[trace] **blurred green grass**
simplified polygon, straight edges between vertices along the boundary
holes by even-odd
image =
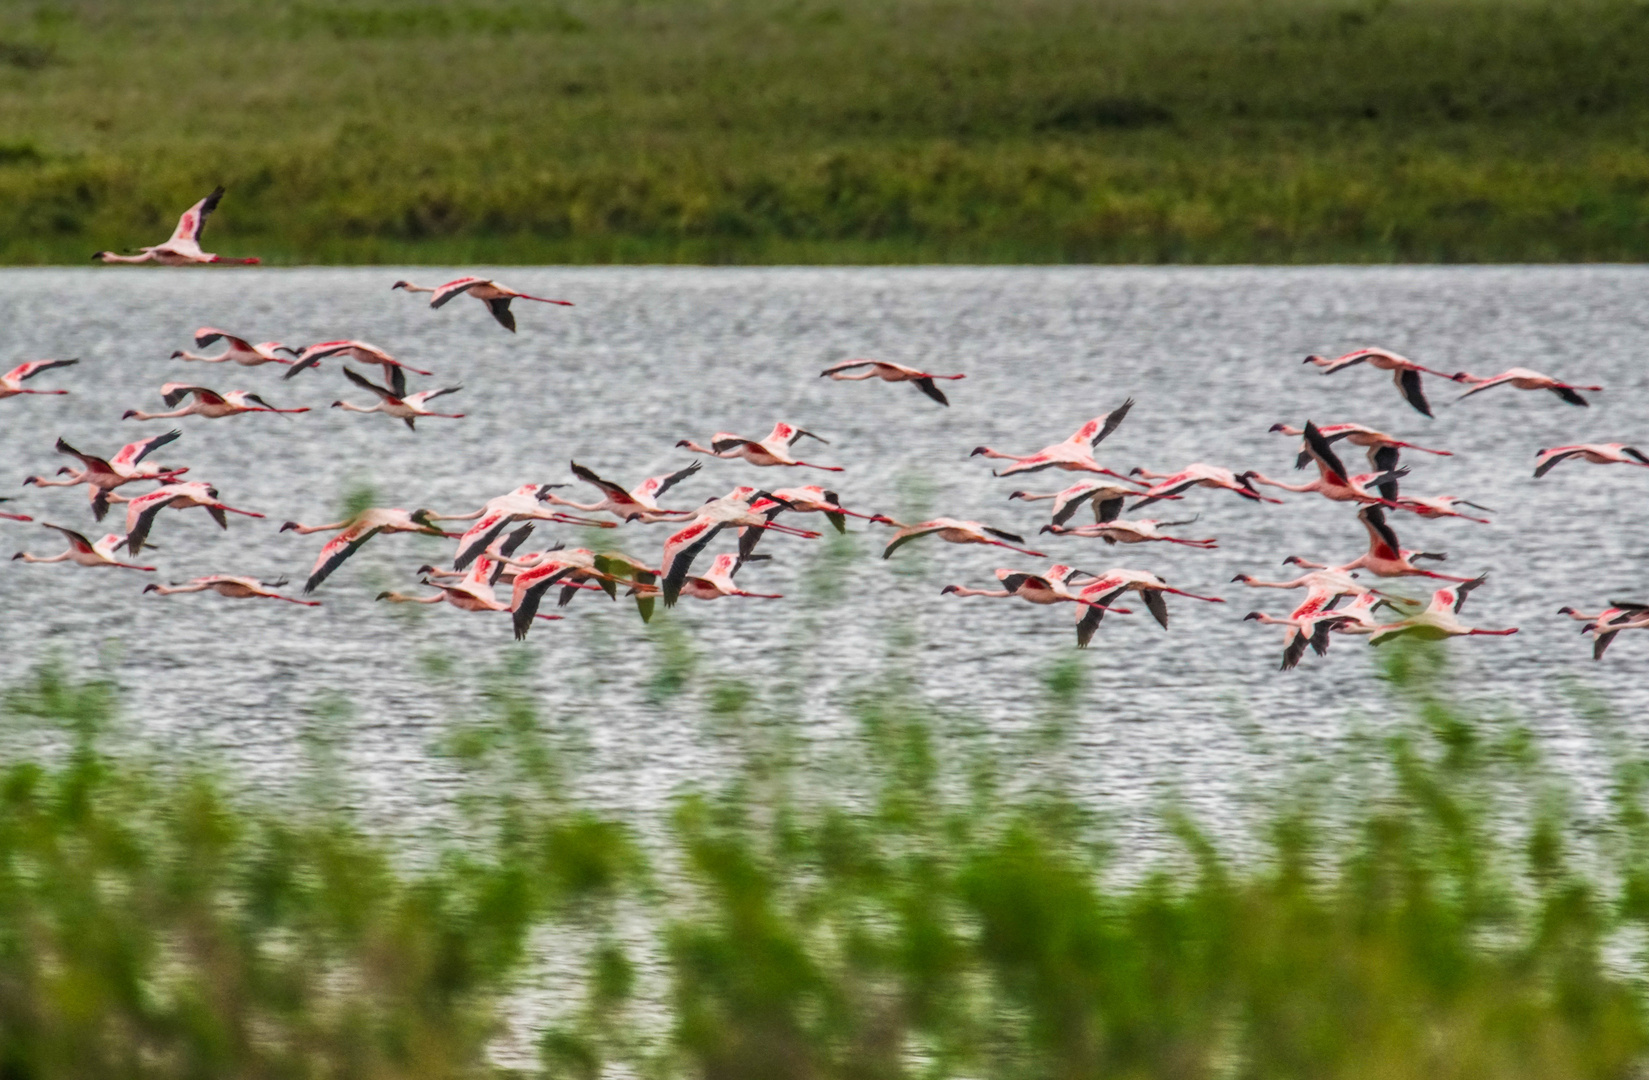
[[[1051,664],[1028,742],[985,744],[935,710],[899,672],[920,647],[892,644],[889,669],[862,681],[858,737],[808,765],[783,710],[750,685],[716,676],[702,686],[710,731],[735,752],[732,772],[677,799],[667,821],[621,822],[574,799],[577,762],[536,708],[525,652],[482,674],[440,746],[465,781],[455,804],[462,827],[384,840],[343,807],[348,710],[331,701],[315,714],[313,777],[281,795],[227,787],[208,763],[120,728],[115,688],[48,664],[3,696],[8,744],[36,743],[0,761],[0,1074],[10,1078],[642,1077],[759,1080],[1130,1077],[1139,1080],[1629,1080],[1649,1065],[1642,929],[1649,918],[1649,758],[1597,709],[1594,736],[1617,768],[1605,810],[1582,813],[1523,725],[1475,716],[1433,692],[1448,679],[1435,646],[1390,657],[1391,711],[1378,730],[1272,762],[1246,797],[1260,825],[1245,856],[1230,852],[1239,824],[1211,832],[1174,805],[1163,806],[1161,851],[1119,852],[1096,807],[1073,798],[1062,762],[1085,700],[1080,657]],[[544,968],[562,972],[553,1003],[526,1032],[513,1011]],[[533,1054],[501,1064],[496,1049],[512,1023]]]
[[[1639,260],[1649,253],[1649,63],[1649,3],[1630,0],[409,0],[49,0],[0,6],[0,262],[83,262],[93,249],[159,242],[184,207],[220,181],[230,187],[208,248],[290,262],[1191,262]]]

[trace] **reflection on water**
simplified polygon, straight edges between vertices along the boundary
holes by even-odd
[[[160,383],[185,378],[315,409],[302,416],[179,421],[185,435],[161,455],[268,520],[233,519],[226,535],[199,513],[165,515],[153,532],[164,579],[223,572],[303,579],[322,539],[277,533],[281,520],[332,521],[351,492],[370,486],[381,504],[461,513],[525,482],[567,482],[570,459],[627,484],[687,462],[675,441],[726,429],[761,436],[778,418],[828,438],[829,483],[852,509],[971,517],[1035,537],[1048,504],[1007,501],[1010,490],[1063,488],[1061,478],[993,479],[977,444],[1028,453],[1132,396],[1139,404],[1098,455],[1111,466],[1172,470],[1196,461],[1286,474],[1295,443],[1266,431],[1275,421],[1359,422],[1457,452],[1451,459],[1417,455],[1406,492],[1460,495],[1496,509],[1493,525],[1397,518],[1405,545],[1448,552],[1451,571],[1491,574],[1468,610],[1479,626],[1521,625],[1516,638],[1453,642],[1454,676],[1466,696],[1517,704],[1563,748],[1573,678],[1630,716],[1642,702],[1646,640],[1622,638],[1602,665],[1557,607],[1641,596],[1648,477],[1634,469],[1567,465],[1538,482],[1529,474],[1541,446],[1645,438],[1644,273],[1620,268],[1362,269],[511,270],[500,275],[516,288],[576,300],[572,310],[527,305],[512,336],[470,302],[435,310],[390,289],[394,269],[232,272],[6,271],[0,274],[0,314],[11,329],[6,360],[79,355],[80,366],[52,373],[73,395],[0,401],[0,474],[22,513],[91,531],[81,493],[18,487],[23,476],[57,469],[54,438],[104,454],[151,427],[117,419],[127,407],[156,408]],[[932,696],[1002,732],[1024,723],[1044,670],[1074,647],[1068,612],[938,594],[947,582],[990,586],[994,567],[1038,565],[1011,553],[925,542],[880,561],[879,528],[855,521],[845,542],[771,537],[739,583],[786,600],[684,604],[663,626],[643,627],[631,607],[589,595],[517,646],[506,618],[374,604],[383,588],[415,589],[415,567],[442,558],[447,545],[424,537],[379,537],[321,588],[322,608],[142,594],[140,574],[5,562],[0,568],[0,678],[11,682],[49,650],[90,666],[104,655],[128,690],[128,712],[151,732],[219,749],[257,776],[280,776],[296,760],[305,710],[340,692],[356,705],[348,753],[366,797],[393,811],[438,801],[444,778],[423,752],[447,701],[432,690],[419,661],[432,655],[465,672],[525,648],[553,714],[586,732],[596,798],[647,806],[719,763],[717,740],[698,726],[698,691],[721,672],[796,690],[797,707],[821,743],[849,732],[842,702],[899,631],[915,635],[916,676]],[[1241,621],[1247,610],[1287,611],[1289,594],[1241,591],[1234,573],[1276,574],[1285,555],[1348,560],[1366,544],[1351,508],[1306,495],[1266,507],[1202,489],[1172,507],[1200,515],[1195,534],[1221,539],[1214,552],[1038,536],[1048,554],[1091,570],[1136,565],[1228,603],[1173,602],[1168,633],[1144,615],[1107,620],[1089,652],[1087,703],[1075,720],[1078,782],[1143,807],[1169,789],[1217,804],[1236,777],[1265,766],[1247,730],[1295,749],[1382,706],[1369,649],[1350,640],[1291,674],[1277,673],[1281,632]],[[279,371],[169,361],[201,324],[288,343],[363,337],[465,389],[449,399],[467,419],[403,424],[326,407],[353,395],[335,363],[287,383]],[[1378,343],[1445,370],[1497,371],[1518,364],[1608,388],[1584,411],[1545,395],[1497,389],[1451,408],[1452,388],[1432,383],[1436,421],[1409,410],[1384,374],[1362,368],[1322,377],[1300,358]],[[909,386],[820,380],[823,366],[859,355],[966,373],[944,410]],[[808,484],[828,475],[710,461],[665,503],[691,506],[742,482]],[[630,525],[599,538],[654,559],[669,527]],[[56,551],[55,537],[34,526],[0,521],[7,550]],[[577,529],[541,528],[533,541],[582,542]]]

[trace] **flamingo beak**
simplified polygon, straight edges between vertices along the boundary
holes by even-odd
[[[941,595],[948,595],[957,592],[959,587],[955,585],[946,585],[941,591]]]
[[[282,524],[277,532],[283,532],[293,530],[299,527],[297,522],[293,521],[287,521]]]
[[[1257,611],[1253,611],[1244,616],[1244,621],[1257,621],[1261,618],[1262,613]]]
[[[1268,430],[1272,433],[1280,432],[1285,430],[1286,425],[1280,422],[1272,425]]]

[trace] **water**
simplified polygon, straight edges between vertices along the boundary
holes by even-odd
[[[840,475],[713,461],[665,502],[690,506],[740,483],[829,483],[849,508],[971,517],[1035,537],[1049,505],[1006,501],[1012,489],[1057,490],[1070,476],[993,479],[979,443],[1028,454],[1133,395],[1139,404],[1097,456],[1120,471],[1137,464],[1168,472],[1198,460],[1290,477],[1295,441],[1266,431],[1275,421],[1357,421],[1457,453],[1452,459],[1413,454],[1405,492],[1457,494],[1496,509],[1493,525],[1396,518],[1405,545],[1449,552],[1449,571],[1491,574],[1464,612],[1475,626],[1520,626],[1515,638],[1452,641],[1453,677],[1463,695],[1518,711],[1546,735],[1561,768],[1587,768],[1573,691],[1591,688],[1628,718],[1642,709],[1648,637],[1623,636],[1602,664],[1558,607],[1642,596],[1649,474],[1570,462],[1534,481],[1534,452],[1547,445],[1643,439],[1647,273],[1630,267],[1319,269],[508,269],[498,276],[519,289],[576,301],[575,309],[518,304],[519,335],[507,334],[467,297],[438,312],[388,286],[400,276],[439,282],[441,271],[378,269],[218,271],[0,271],[0,321],[10,328],[5,360],[78,355],[82,362],[32,383],[74,394],[0,401],[0,479],[18,498],[9,508],[99,535],[80,490],[19,488],[20,479],[67,462],[50,450],[58,435],[94,454],[171,425],[119,420],[126,408],[159,409],[159,384],[181,378],[315,408],[303,416],[181,420],[184,437],[156,456],[218,486],[226,502],[268,514],[219,532],[204,514],[165,512],[152,535],[161,581],[219,572],[304,579],[323,538],[276,533],[282,520],[334,521],[346,491],[370,483],[380,504],[461,513],[525,482],[567,481],[569,459],[629,485],[692,460],[675,442],[725,429],[761,437],[782,418],[830,439],[803,456],[846,467]],[[380,589],[418,590],[414,568],[446,550],[432,539],[381,536],[321,587],[322,608],[140,593],[151,574],[0,563],[0,681],[13,682],[48,652],[112,668],[127,691],[128,714],[157,740],[213,750],[255,781],[279,781],[300,763],[306,718],[327,693],[345,694],[357,710],[344,746],[359,798],[382,813],[413,813],[440,801],[448,775],[426,752],[459,698],[428,677],[419,658],[438,654],[474,674],[525,648],[552,717],[588,743],[587,793],[610,806],[647,808],[715,772],[726,753],[694,695],[649,701],[659,653],[630,605],[586,596],[516,646],[506,617],[375,604]],[[1281,576],[1284,555],[1348,561],[1367,546],[1352,507],[1301,494],[1276,507],[1199,489],[1162,516],[1202,515],[1183,535],[1219,537],[1215,552],[1040,536],[1040,551],[1091,570],[1136,565],[1226,604],[1174,600],[1167,633],[1144,614],[1107,620],[1082,662],[1092,673],[1068,768],[1084,789],[1142,811],[1173,790],[1216,818],[1241,780],[1267,769],[1266,745],[1291,757],[1385,708],[1372,650],[1356,639],[1280,674],[1281,631],[1241,621],[1254,608],[1284,614],[1298,596],[1228,584],[1236,572]],[[903,626],[916,631],[917,678],[933,697],[998,732],[1018,731],[1033,714],[1042,672],[1074,649],[1070,613],[1017,603],[939,596],[946,582],[990,587],[995,566],[1035,567],[1049,561],[928,540],[880,561],[881,529],[853,524],[859,559],[831,562],[805,540],[773,536],[740,584],[787,599],[683,603],[677,616],[700,678],[807,679],[804,728],[825,749],[852,735],[845,703]],[[335,399],[365,400],[332,363],[287,383],[276,366],[249,369],[168,360],[200,324],[295,344],[346,336],[370,339],[464,392],[441,400],[467,419],[403,424],[326,408]],[[1300,358],[1378,343],[1442,369],[1492,373],[1516,364],[1608,388],[1584,411],[1546,394],[1497,389],[1450,408],[1454,387],[1428,379],[1437,420],[1412,412],[1384,374],[1363,367],[1323,377]],[[966,374],[943,410],[908,386],[821,381],[823,366],[859,355]],[[55,533],[1,521],[5,550],[60,551]],[[655,559],[669,527],[630,525],[603,537]],[[834,575],[843,595],[831,605],[808,604],[821,575]],[[530,547],[583,540],[578,530],[541,526]]]

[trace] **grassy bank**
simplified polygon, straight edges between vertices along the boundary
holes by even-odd
[[[722,783],[679,798],[669,820],[621,823],[580,808],[566,793],[568,765],[516,672],[494,672],[476,718],[453,722],[445,751],[469,779],[462,838],[384,841],[334,804],[341,787],[318,755],[315,778],[272,803],[226,789],[202,763],[155,755],[117,725],[113,689],[46,669],[4,697],[10,740],[41,744],[0,766],[0,1072],[9,1077],[478,1077],[505,1073],[493,1058],[527,977],[545,965],[568,974],[554,1016],[512,1036],[532,1049],[511,1075],[760,1078],[1026,1077],[1251,1078],[1628,1078],[1649,1062],[1649,1029],[1635,932],[1649,915],[1649,766],[1622,743],[1611,821],[1582,828],[1522,728],[1473,718],[1430,696],[1422,673],[1435,653],[1399,656],[1386,733],[1268,773],[1258,857],[1234,858],[1192,819],[1167,809],[1172,848],[1154,859],[1110,850],[1095,811],[1072,802],[1059,781],[1062,740],[1078,726],[1079,667],[1056,667],[1045,684],[1041,721],[1018,754],[971,744],[894,676],[867,682],[855,749],[832,769],[801,765],[795,733],[746,685],[707,686],[708,725],[742,752],[742,766]]]
[[[220,181],[231,190],[210,235],[216,249],[293,262],[664,262],[1637,260],[1649,255],[1649,64],[1649,7],[1638,0],[1021,0],[433,0],[320,2],[55,0],[0,9],[0,262],[83,262],[94,248],[157,242],[183,207]]]

